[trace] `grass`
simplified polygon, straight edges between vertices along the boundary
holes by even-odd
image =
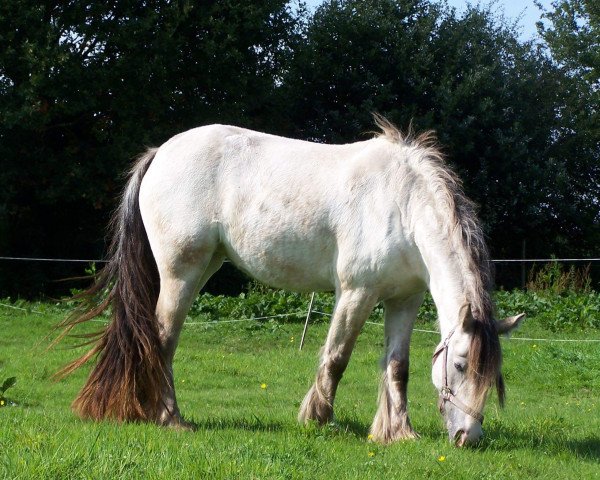
[[[79,352],[66,347],[69,342],[46,352],[51,327],[65,315],[65,309],[46,304],[11,304],[25,310],[0,307],[0,382],[15,375],[18,382],[5,393],[10,405],[0,409],[0,478],[12,479],[49,478],[124,478],[128,479],[181,478],[409,478],[496,479],[511,478],[561,479],[600,478],[600,343],[580,343],[503,340],[507,404],[502,411],[492,399],[486,408],[485,439],[477,449],[457,449],[450,445],[436,407],[436,393],[430,381],[430,358],[439,336],[417,331],[413,334],[409,391],[411,420],[422,438],[383,447],[367,441],[368,429],[375,412],[379,376],[378,363],[383,347],[382,327],[366,324],[338,393],[336,404],[337,423],[323,428],[299,426],[296,421],[297,410],[314,377],[318,351],[327,333],[326,323],[315,323],[309,328],[304,351],[297,351],[303,325],[283,322],[205,323],[201,315],[190,319],[183,332],[175,363],[176,382],[180,407],[185,416],[198,424],[197,432],[177,432],[145,424],[84,423],[71,413],[69,405],[83,383],[86,372],[81,371],[58,383],[50,375]],[[579,339],[600,338],[600,330],[591,329],[555,334],[534,319],[529,318],[515,337]]]

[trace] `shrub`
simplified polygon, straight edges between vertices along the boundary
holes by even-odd
[[[561,263],[553,262],[546,264],[540,268],[533,267],[529,274],[528,282],[526,286],[528,291],[534,291],[549,292],[555,294],[563,294],[569,292],[589,292],[591,289],[590,264],[581,268],[577,268],[573,265],[566,271]]]

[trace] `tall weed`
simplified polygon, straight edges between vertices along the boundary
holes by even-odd
[[[544,292],[561,295],[570,292],[587,292],[591,291],[591,287],[590,264],[577,269],[573,264],[569,269],[564,269],[562,264],[555,262],[549,262],[538,269],[535,265],[529,273],[527,285],[526,286],[528,291]]]

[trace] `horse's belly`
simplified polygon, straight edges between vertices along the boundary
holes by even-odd
[[[303,218],[289,212],[279,212],[275,215],[268,211],[252,212],[247,208],[245,214],[238,210],[238,215],[222,225],[221,238],[227,255],[236,266],[257,280],[275,287],[298,291],[322,291],[331,290],[335,288],[334,271],[335,241],[331,232],[324,223],[315,215]]]
[[[290,238],[289,231],[287,235],[277,236],[272,232],[265,232],[264,236],[255,231],[246,234],[242,242],[234,240],[226,243],[226,254],[236,266],[257,280],[274,287],[297,291],[326,291],[334,289],[335,281],[333,277],[333,256],[326,240],[322,239],[302,239]]]

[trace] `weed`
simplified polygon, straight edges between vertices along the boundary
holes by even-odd
[[[0,387],[0,407],[2,407],[15,403],[10,401],[5,397],[5,392],[10,388],[15,385],[16,381],[16,377],[10,377],[6,379],[5,379],[3,383]]]
[[[533,267],[529,274],[527,285],[527,291],[547,292],[559,295],[571,292],[589,292],[591,289],[590,264],[577,269],[573,264],[568,270],[564,269],[562,264],[556,262],[552,262],[546,264],[540,268]]]

